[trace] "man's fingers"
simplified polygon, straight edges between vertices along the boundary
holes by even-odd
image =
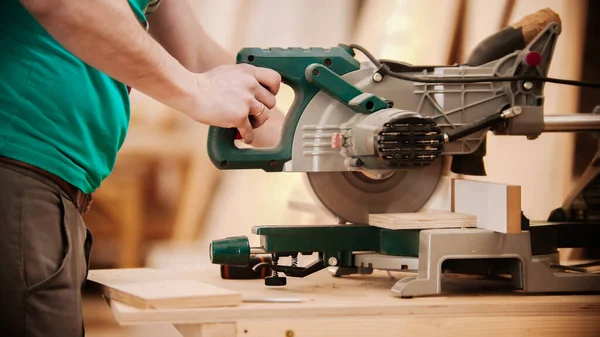
[[[249,113],[252,119],[252,123],[251,123],[254,128],[257,128],[263,125],[270,116],[270,112],[269,108],[262,103],[258,101],[255,101],[256,105],[255,103],[251,108]]]
[[[258,116],[254,116],[251,125],[255,128],[261,127],[270,117],[270,111],[267,109],[264,110],[266,111],[262,114]]]
[[[241,135],[245,143],[248,144],[252,143],[254,135],[253,127],[252,126],[250,122],[249,118],[244,118],[243,120],[237,128]]]
[[[276,97],[268,90],[261,86],[260,86],[256,89],[255,96],[256,100],[261,103],[265,105],[267,108],[272,109],[275,107],[276,103]]]
[[[261,85],[266,88],[274,95],[278,93],[282,79],[280,74],[273,70],[266,68],[256,67],[254,72],[254,76]]]
[[[258,128],[262,126],[270,117],[270,112],[269,110],[265,108],[264,112],[251,118],[251,123],[253,128]]]

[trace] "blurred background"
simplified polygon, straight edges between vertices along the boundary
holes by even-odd
[[[268,173],[253,170],[235,171],[218,171],[211,165],[206,153],[207,128],[135,91],[131,93],[132,113],[130,132],[119,156],[114,172],[95,194],[93,207],[86,220],[95,238],[91,268],[115,268],[146,267],[161,268],[187,267],[208,263],[208,242],[231,235],[250,235],[252,226],[267,224],[314,224],[335,221],[312,196],[302,173]],[[600,53],[597,42],[600,31],[596,18],[600,11],[600,2],[588,0],[225,0],[178,0],[192,2],[198,17],[215,40],[234,55],[242,47],[328,47],[343,43],[360,43],[378,57],[425,65],[463,63],[475,45],[489,35],[531,13],[547,7],[558,13],[562,20],[562,33],[558,41],[549,76],[577,80],[598,80]],[[530,219],[546,219],[550,211],[560,206],[596,149],[589,137],[567,134],[543,134],[536,140],[529,141],[520,137],[489,136],[485,161],[488,175],[485,180],[522,185],[522,209]],[[590,92],[579,88],[548,83],[546,87],[545,114],[566,114],[591,111],[599,103]],[[127,336],[131,331],[116,326],[105,304],[94,295],[86,303],[88,336]],[[292,91],[284,86],[277,97],[279,109],[286,111],[293,99]],[[431,207],[443,208],[448,206],[447,187],[442,185]]]

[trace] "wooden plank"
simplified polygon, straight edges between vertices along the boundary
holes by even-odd
[[[373,226],[390,229],[429,229],[477,227],[477,220],[475,215],[451,212],[447,211],[428,210],[426,211],[411,213],[376,214],[369,214],[369,224]]]
[[[511,296],[478,295],[471,298],[442,296],[429,298],[425,297],[421,298],[403,299],[390,296],[388,291],[380,291],[376,294],[369,291],[365,292],[383,303],[378,304],[368,299],[367,295],[355,296],[336,291],[337,283],[327,285],[323,285],[323,290],[311,295],[312,301],[300,303],[286,304],[275,303],[247,304],[229,308],[167,309],[156,309],[152,310],[136,308],[113,300],[110,305],[117,322],[124,325],[142,325],[153,323],[197,324],[246,320],[260,320],[266,317],[275,319],[289,317],[300,319],[320,317],[330,319],[337,317],[351,317],[365,319],[381,316],[403,317],[408,316],[438,318],[482,317],[502,317],[510,315],[547,317],[577,315],[590,317],[600,322],[600,295],[580,295],[520,296],[519,300]],[[331,289],[337,299],[322,292]],[[274,291],[289,291],[282,288]],[[256,282],[254,286],[264,286]],[[355,302],[358,298],[363,302]]]
[[[335,278],[325,271],[320,272],[305,278],[288,278],[288,284],[284,287],[265,287],[263,280],[222,280],[216,268],[201,269],[175,271],[169,270],[162,271],[180,279],[194,279],[200,282],[230,289],[238,292],[244,297],[296,297],[306,299],[300,303],[246,303],[233,307],[207,308],[143,309],[137,308],[113,301],[110,306],[117,321],[125,325],[156,323],[193,324],[268,320],[272,321],[289,318],[298,319],[320,319],[353,318],[357,320],[376,319],[382,316],[399,318],[406,317],[427,317],[447,322],[449,318],[478,317],[483,320],[489,317],[526,317],[585,316],[592,320],[600,321],[600,295],[576,295],[528,296],[503,290],[493,291],[480,280],[465,280],[472,288],[461,293],[447,293],[448,285],[444,284],[441,288],[446,292],[439,296],[404,299],[398,298],[390,295],[390,289],[397,280],[382,271],[376,271],[370,275]],[[391,273],[395,278],[407,274]]]
[[[550,336],[596,337],[600,331],[600,326],[593,316],[584,316],[566,315],[553,317],[521,316],[481,317],[426,317],[393,317],[385,316],[361,319],[349,318],[319,318],[299,319],[292,317],[279,318],[275,320],[263,319],[241,320],[237,323],[207,324],[179,324],[175,325],[178,330],[183,337],[233,337],[237,336],[250,337],[308,336],[317,337],[343,336],[347,337],[380,336],[438,336],[477,337],[488,334],[508,336]]]
[[[207,323],[205,324],[188,324],[174,325],[180,334],[184,337],[235,337],[236,333],[237,325],[234,323]]]
[[[452,179],[452,186],[453,196],[452,207],[452,211],[456,212],[476,215],[478,228],[486,229],[501,233],[517,233],[521,232],[521,187],[517,185],[513,185],[490,182],[459,179]]]
[[[152,309],[161,308],[194,308],[209,307],[232,306],[239,305],[241,301],[240,297],[234,292],[221,288],[208,285],[197,281],[187,280],[168,280],[166,281],[144,281],[128,283],[115,284],[111,287],[103,287],[103,295],[111,299],[140,308],[148,308]]]
[[[571,315],[552,317],[516,316],[480,317],[476,316],[454,317],[375,317],[366,319],[346,318],[329,318],[295,319],[291,316],[286,319],[272,320],[261,319],[238,322],[237,335],[231,334],[222,336],[266,337],[297,336],[326,337],[335,336],[353,337],[372,336],[416,336],[477,337],[491,335],[522,337],[540,336],[551,337],[573,336],[582,337],[597,337],[600,332],[600,324],[592,317],[584,317]]]
[[[108,298],[138,308],[149,309],[225,307],[235,306],[241,304],[241,295],[237,292],[201,282],[197,280],[162,277],[160,271],[149,269],[130,269],[120,270],[116,269],[103,272],[95,271],[90,272],[89,280],[101,284],[102,294]]]

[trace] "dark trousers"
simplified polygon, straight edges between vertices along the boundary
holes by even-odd
[[[60,188],[50,180],[35,172],[16,166],[0,162],[0,336],[13,337],[79,337],[84,336],[81,289],[87,277],[92,239],[77,208]]]

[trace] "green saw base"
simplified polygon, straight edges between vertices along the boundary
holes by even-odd
[[[419,230],[407,230],[397,231],[366,225],[339,225],[317,226],[275,226],[257,226],[252,228],[253,233],[260,236],[262,246],[267,252],[272,253],[304,252],[308,253],[319,252],[345,252],[368,251],[388,255],[417,257],[419,244]]]
[[[419,247],[420,230],[391,230],[365,225],[290,226],[278,226],[257,226],[252,228],[252,232],[260,237],[260,247],[250,248],[248,237],[244,236],[231,237],[213,241],[210,246],[210,256],[212,263],[222,265],[223,274],[230,275],[229,269],[234,268],[239,278],[256,278],[260,275],[267,275],[257,271],[261,268],[270,268],[274,275],[266,278],[266,285],[284,285],[284,278],[277,276],[279,272],[292,277],[304,277],[327,267],[332,266],[346,268],[355,268],[355,252],[367,252],[391,256],[418,257]],[[311,255],[318,252],[318,259],[305,267],[298,267],[297,262],[298,254]],[[272,258],[272,262],[260,262],[252,256],[268,253]],[[290,256],[294,262],[290,266],[285,266],[278,263],[279,258]]]
[[[213,241],[210,247],[210,257],[213,264],[220,264],[224,275],[239,275],[234,278],[264,278],[267,285],[285,285],[285,278],[278,276],[279,272],[291,277],[304,277],[330,266],[338,267],[346,273],[362,273],[356,262],[356,253],[369,253],[402,258],[419,258],[420,244],[428,244],[422,241],[422,230],[392,230],[366,225],[285,226],[284,226],[275,225],[271,226],[254,226],[251,231],[260,237],[260,247],[251,248],[247,236],[231,237]],[[536,255],[555,254],[559,248],[591,247],[596,243],[600,233],[600,226],[587,223],[547,223],[531,225],[527,218],[523,217],[522,229],[529,232],[531,236],[531,254]],[[311,255],[318,253],[318,259],[306,266],[298,266],[298,254]],[[291,257],[292,261],[291,265],[282,265],[277,262],[282,257]],[[262,272],[261,268],[268,268],[272,272]],[[265,257],[256,257],[260,255],[269,255]]]

